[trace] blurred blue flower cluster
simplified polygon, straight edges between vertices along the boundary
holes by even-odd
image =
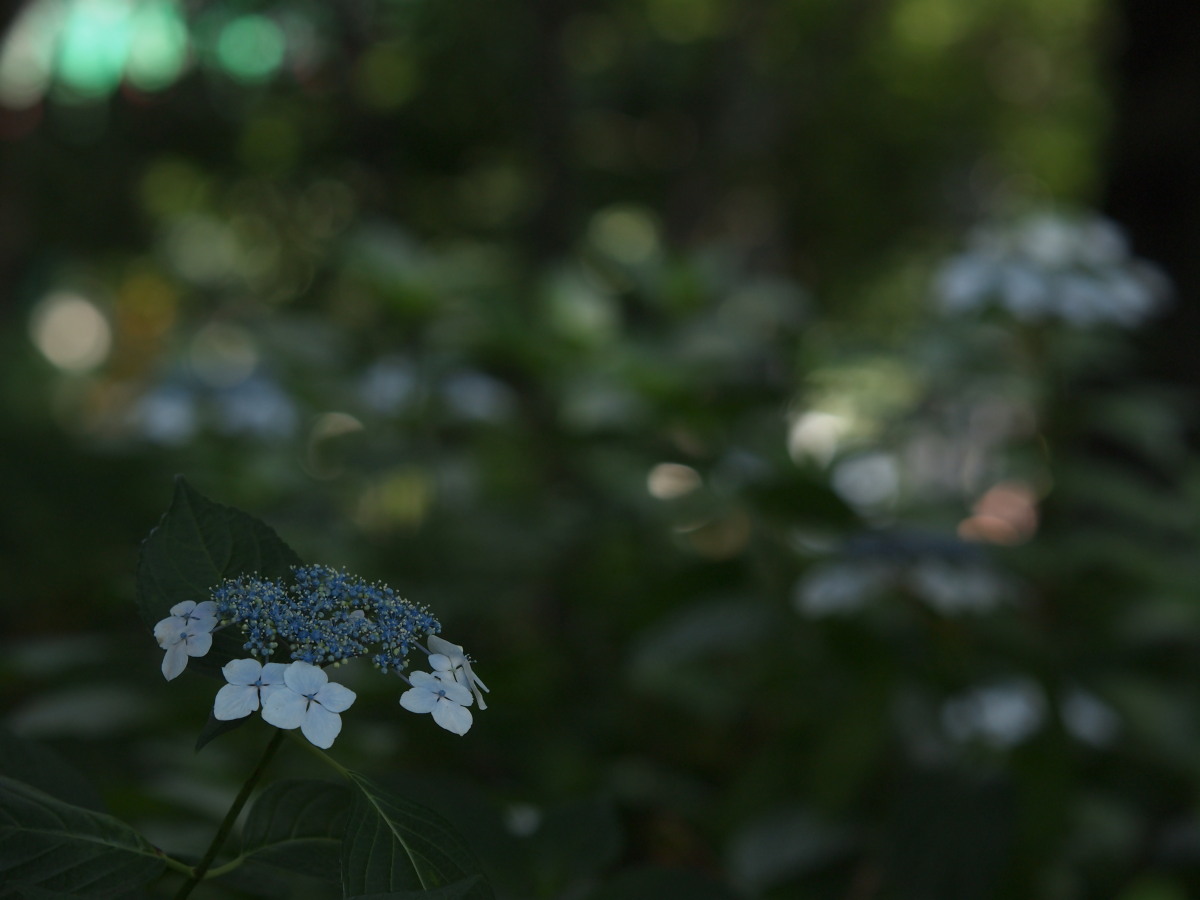
[[[935,289],[941,309],[948,314],[970,313],[993,306],[1025,321],[1058,319],[1075,326],[1109,323],[1124,327],[1135,327],[1161,306],[1166,298],[1166,281],[1154,266],[1133,256],[1119,227],[1100,216],[1039,213],[1005,224],[989,224],[976,229],[969,238],[968,249],[945,262],[937,276]]]

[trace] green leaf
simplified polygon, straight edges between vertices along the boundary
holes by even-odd
[[[469,896],[469,892],[473,889],[480,880],[479,876],[475,876],[444,887],[426,891],[395,891],[378,893],[355,895],[347,900],[460,900]]]
[[[66,803],[37,788],[5,776],[0,776],[0,882],[38,891],[93,898],[107,898],[129,893],[133,886],[151,881],[162,873],[166,863],[156,849],[130,827],[108,815]]]
[[[16,736],[4,729],[0,729],[0,771],[12,778],[37,788],[58,799],[73,805],[85,807],[97,811],[103,811],[103,805],[98,794],[84,776],[48,747]]]
[[[230,720],[219,720],[210,712],[208,721],[198,736],[195,746],[197,752],[213,740],[222,735],[238,728],[250,721],[251,714],[238,719]]]
[[[467,879],[482,874],[480,865],[458,835],[439,814],[388,791],[357,773],[349,772],[348,777],[356,790],[343,842],[341,864],[343,889],[346,897],[403,892],[461,889],[463,893],[447,892],[446,897],[488,900],[494,895],[482,877],[468,884]]]
[[[306,875],[336,882],[339,877],[339,856],[352,796],[344,785],[318,780],[283,780],[270,785],[257,799],[248,816],[243,832],[243,854],[252,859]]]
[[[210,599],[211,589],[226,578],[253,573],[266,578],[285,578],[302,560],[269,526],[243,511],[213,502],[197,492],[181,477],[176,478],[173,503],[143,543],[137,571],[137,603],[142,618],[149,627],[169,614],[171,606],[189,600],[199,603]],[[239,639],[228,629],[215,634],[213,648],[207,656],[189,660],[189,668],[219,677],[219,666],[243,653]]]
[[[287,578],[292,567],[302,564],[302,560],[268,525],[243,511],[213,502],[196,491],[181,477],[177,477],[172,503],[158,524],[143,542],[137,575],[139,609],[146,624],[151,625],[167,615],[171,606],[189,599],[198,603],[210,599],[211,588],[227,577],[253,573],[268,578]]]

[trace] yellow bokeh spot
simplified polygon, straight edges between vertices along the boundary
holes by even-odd
[[[68,372],[83,372],[94,368],[104,362],[108,356],[112,340],[112,330],[107,320],[94,303],[79,294],[66,291],[57,291],[46,296],[35,307],[30,318],[30,336],[38,350],[55,366]]]
[[[376,533],[386,532],[397,527],[415,527],[425,519],[432,505],[435,495],[434,482],[423,468],[412,466],[396,469],[370,485],[360,496],[355,514],[356,522],[366,531]]]
[[[356,67],[354,74],[354,91],[359,102],[364,108],[378,112],[390,112],[402,106],[414,94],[418,84],[418,71],[410,51],[395,42],[384,42],[376,45],[363,54]]]
[[[649,261],[659,250],[659,232],[657,223],[649,212],[639,207],[620,205],[606,208],[596,213],[589,224],[588,235],[590,242],[598,249],[618,262],[628,265],[638,265]]]
[[[963,3],[958,0],[905,0],[893,7],[893,28],[896,38],[911,50],[928,53],[944,50],[959,40],[970,26],[973,4]]]
[[[194,210],[204,205],[209,195],[209,182],[201,172],[187,162],[173,158],[161,157],[150,164],[139,185],[139,198],[144,209],[153,216],[161,218],[171,218]]]
[[[242,160],[250,167],[261,170],[282,171],[293,166],[301,152],[301,139],[292,118],[281,114],[268,114],[258,116],[250,120],[242,133],[239,149]]]
[[[679,43],[688,43],[712,36],[720,31],[724,18],[723,11],[716,0],[649,0],[647,7],[647,17],[652,28],[668,41]]]

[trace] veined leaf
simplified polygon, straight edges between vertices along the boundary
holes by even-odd
[[[64,802],[98,811],[103,811],[103,805],[98,794],[81,773],[64,760],[49,747],[21,738],[4,729],[0,729],[0,771],[9,777],[41,790]]]
[[[213,740],[220,736],[246,724],[252,717],[248,715],[238,719],[230,720],[219,720],[210,712],[208,721],[198,736],[195,746],[197,752]]]
[[[137,832],[112,816],[69,804],[27,784],[5,776],[0,776],[0,882],[52,893],[91,898],[107,898],[129,893],[136,885],[145,883],[160,875],[166,865],[159,852]]]
[[[413,892],[448,891],[445,899],[491,900],[492,891],[482,877],[470,882],[471,876],[481,876],[481,867],[470,851],[445,820],[431,810],[403,798],[356,773],[349,773],[349,779],[356,789],[342,847],[341,867],[343,888],[346,897]]]
[[[480,880],[479,875],[445,887],[426,891],[394,891],[390,892],[355,895],[347,900],[460,900],[469,896],[469,892],[473,889]]]
[[[272,784],[259,796],[250,812],[243,830],[243,854],[255,860],[321,879],[338,881],[339,855],[351,800],[351,793],[342,784],[313,780],[284,780]]]
[[[137,570],[137,603],[142,618],[149,627],[168,615],[172,605],[189,600],[199,603],[210,599],[211,590],[224,579],[243,574],[256,574],[267,579],[288,577],[291,567],[303,564],[300,558],[268,525],[241,510],[215,503],[194,490],[182,477],[177,477],[171,506],[143,543]],[[215,633],[213,649],[207,656],[189,660],[189,667],[219,677],[219,666],[242,653],[239,641],[228,629]]]

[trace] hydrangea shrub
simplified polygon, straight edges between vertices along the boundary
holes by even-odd
[[[187,898],[200,883],[253,862],[329,882],[331,896],[486,900],[493,896],[476,858],[452,828],[434,812],[345,767],[323,752],[333,746],[357,697],[326,671],[361,657],[398,684],[398,706],[415,713],[431,713],[436,725],[461,736],[474,724],[470,707],[485,709],[482,684],[462,647],[438,636],[442,626],[429,611],[398,596],[395,590],[322,565],[305,565],[269,526],[241,511],[212,502],[178,478],[171,507],[145,541],[139,563],[137,606],[162,654],[161,672],[171,682],[190,668],[222,678],[197,747],[257,714],[275,730],[199,861],[175,857],[105,811],[92,794],[78,789],[79,775],[42,749],[0,732],[0,893],[13,896],[106,898],[131,895],[164,878],[178,880],[177,898]],[[272,757],[290,735],[338,773],[344,782],[290,779],[269,785],[251,801]],[[238,850],[227,850],[248,802]],[[410,655],[418,654],[428,670],[410,670]]]

